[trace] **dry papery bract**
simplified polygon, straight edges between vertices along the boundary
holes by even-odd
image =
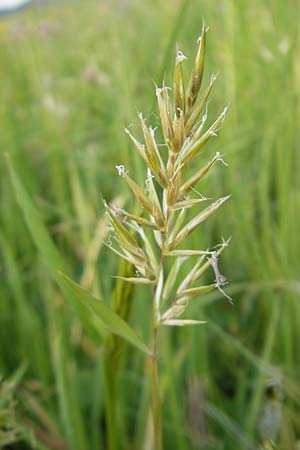
[[[162,134],[164,142],[158,144],[155,134],[155,129],[148,127],[142,113],[138,114],[141,129],[143,136],[143,143],[134,137],[129,130],[125,129],[145,164],[147,169],[145,188],[140,187],[131,177],[123,165],[116,166],[118,173],[127,183],[142,211],[140,216],[104,203],[110,222],[111,235],[107,245],[117,254],[136,267],[136,277],[121,279],[131,283],[153,285],[153,293],[155,325],[173,325],[178,326],[204,323],[200,321],[179,319],[192,299],[217,288],[228,298],[222,287],[226,284],[226,279],[220,272],[218,266],[219,255],[230,241],[222,239],[222,243],[208,250],[188,249],[180,248],[184,241],[198,226],[209,218],[230,198],[229,194],[212,202],[196,190],[196,186],[203,180],[217,162],[226,164],[218,152],[205,164],[189,176],[187,170],[198,156],[206,149],[206,144],[216,135],[224,120],[227,108],[207,127],[207,101],[217,76],[212,75],[209,85],[198,99],[203,77],[207,28],[203,25],[192,72],[186,86],[182,66],[186,58],[178,48],[176,54],[173,90],[163,83],[163,87],[156,87],[156,91]],[[178,284],[179,271],[187,258],[197,258],[193,267]],[[215,281],[211,284],[199,286],[195,285],[202,276],[210,268],[214,269]],[[187,211],[209,201],[208,206],[195,213],[193,218],[187,220]],[[169,98],[172,90],[174,98]]]

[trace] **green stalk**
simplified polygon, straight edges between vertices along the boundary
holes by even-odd
[[[154,441],[154,450],[163,450],[162,418],[159,388],[158,347],[158,317],[159,311],[157,308],[156,299],[157,289],[159,289],[159,275],[164,266],[165,250],[166,235],[163,235],[159,266],[157,270],[157,281],[153,291],[152,312],[151,347],[152,354],[150,357],[150,375],[151,397],[152,413]],[[169,217],[168,213],[165,222],[165,229],[167,229]]]
[[[154,450],[162,450],[162,420],[160,400],[159,391],[158,368],[157,348],[158,334],[158,330],[154,314],[153,313],[152,334],[152,354],[150,358],[151,397],[154,438]]]

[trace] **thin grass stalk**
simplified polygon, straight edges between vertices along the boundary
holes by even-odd
[[[152,354],[150,357],[150,370],[151,392],[152,416],[153,423],[154,437],[154,448],[157,450],[162,450],[162,418],[160,398],[159,387],[158,364],[158,327],[153,320],[152,331],[152,344],[151,346]]]

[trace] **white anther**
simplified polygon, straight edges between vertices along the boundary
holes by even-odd
[[[149,127],[149,130],[152,137],[154,137],[155,132],[157,128],[158,127],[151,128],[153,127]]]
[[[221,152],[216,152],[215,159],[216,157],[216,161],[220,161],[226,166],[228,166],[228,162],[227,164],[223,159],[221,154],[219,153]]]
[[[165,86],[161,88],[160,87],[156,87],[156,95],[158,96],[165,90],[170,90],[172,89],[168,86]]]
[[[117,171],[119,176],[126,177],[124,176],[128,173],[125,169],[124,165],[116,165],[115,167]]]
[[[176,63],[178,64],[182,62],[184,60],[188,58],[184,55],[182,51],[178,50],[176,59]]]

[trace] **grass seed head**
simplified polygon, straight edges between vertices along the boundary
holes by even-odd
[[[225,118],[227,108],[214,120],[210,126],[206,128],[208,99],[216,79],[213,74],[209,84],[197,101],[201,87],[204,73],[207,27],[203,24],[193,67],[186,89],[183,67],[186,57],[177,46],[174,69],[173,94],[171,99],[171,89],[163,82],[163,87],[156,87],[156,93],[162,133],[167,151],[167,158],[161,154],[161,146],[156,141],[155,130],[147,125],[142,113],[138,115],[144,143],[139,142],[126,128],[125,130],[147,167],[146,189],[140,187],[129,175],[124,166],[120,165],[116,166],[118,173],[126,181],[142,211],[140,215],[106,206],[113,232],[112,238],[119,248],[110,247],[120,256],[135,265],[140,277],[130,277],[123,280],[136,284],[151,284],[154,288],[153,304],[155,312],[154,316],[157,324],[182,326],[198,323],[200,321],[178,319],[187,307],[191,299],[202,295],[217,287],[223,295],[228,296],[223,290],[226,280],[219,270],[218,266],[219,256],[229,241],[224,241],[213,250],[188,249],[178,248],[199,225],[208,219],[228,200],[230,196],[222,197],[196,213],[193,218],[186,221],[187,213],[209,199],[196,191],[196,187],[207,175],[218,161],[226,165],[219,152],[201,167],[197,167],[192,175],[185,175],[192,161],[201,154],[205,146],[218,132]],[[193,286],[210,267],[215,275],[214,282],[207,285]],[[198,257],[196,264],[182,279],[178,281],[185,259]],[[172,261],[171,268],[165,263],[169,257]]]

